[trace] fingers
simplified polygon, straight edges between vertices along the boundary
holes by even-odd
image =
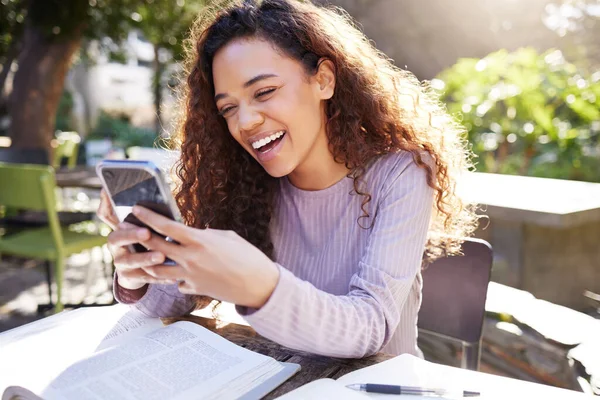
[[[101,199],[99,207],[96,213],[98,217],[112,229],[115,230],[119,222],[118,218],[113,208],[108,195],[103,188],[100,194]]]
[[[117,225],[116,230],[110,233],[108,237],[108,241],[109,247],[115,248],[128,246],[137,243],[145,241],[150,239],[151,235],[150,231],[146,228],[142,228],[136,227],[130,224],[124,223]]]
[[[183,267],[176,265],[175,266],[169,265],[153,265],[155,266],[144,267],[143,270],[145,273],[155,279],[162,281],[170,281],[174,283],[181,280],[186,276],[187,272]]]
[[[188,243],[190,240],[190,231],[188,227],[181,223],[172,220],[145,208],[140,206],[135,206],[133,209],[133,214],[141,221],[162,235],[170,237],[182,244]]]
[[[148,274],[142,269],[136,269],[134,270],[122,271],[118,271],[117,273],[119,285],[123,287],[128,288],[141,287],[148,283],[157,284],[173,284],[177,282],[176,280],[169,280],[156,278]]]
[[[183,258],[182,246],[171,242],[166,241],[165,239],[157,235],[152,235],[150,239],[145,241],[141,242],[145,247],[156,252],[163,254],[170,258],[178,264],[182,264]]]
[[[117,270],[122,271],[129,271],[162,264],[165,260],[164,254],[156,252],[132,253],[126,252],[115,258],[114,263]]]
[[[188,294],[192,295],[193,294],[197,294],[195,290],[193,289],[191,285],[190,285],[185,281],[179,281],[178,284],[178,288],[180,292],[184,294]]]

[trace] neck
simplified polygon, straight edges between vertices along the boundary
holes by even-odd
[[[335,162],[333,155],[330,151],[327,138],[324,130],[309,152],[309,156],[293,171],[288,176],[289,181],[296,187],[303,190],[315,191],[325,189],[335,184],[345,177],[349,172],[345,165]]]

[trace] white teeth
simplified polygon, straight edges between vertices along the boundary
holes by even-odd
[[[277,132],[270,136],[254,142],[253,141],[252,146],[254,149],[258,149],[271,142],[281,137],[286,132],[282,130]]]

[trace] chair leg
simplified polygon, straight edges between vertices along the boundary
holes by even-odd
[[[44,266],[46,274],[46,280],[48,292],[49,300],[47,304],[38,304],[37,310],[38,314],[43,315],[48,311],[53,310],[55,306],[53,302],[52,287],[52,266],[49,260],[44,261]]]
[[[94,303],[90,304],[79,303],[75,304],[67,303],[62,303],[62,290],[64,278],[65,260],[62,258],[55,261],[54,273],[57,289],[57,300],[56,304],[53,303],[52,288],[52,269],[50,261],[45,262],[49,295],[50,300],[48,304],[38,304],[38,313],[41,314],[51,310],[55,313],[62,312],[65,308],[74,309],[84,307],[90,307],[109,306],[117,303],[115,299],[110,303],[103,304],[98,304]],[[114,270],[114,266],[111,261],[110,265]],[[108,281],[112,283],[112,280]]]
[[[57,299],[56,304],[54,310],[55,313],[60,313],[63,309],[62,294],[62,290],[64,278],[64,271],[65,261],[62,257],[55,260],[55,278],[57,290]]]
[[[46,280],[48,291],[49,300],[49,304],[53,304],[52,287],[52,267],[50,261],[46,260],[44,263],[45,268],[46,272]]]
[[[461,362],[461,368],[473,370],[478,372],[480,365],[481,341],[480,339],[477,343],[462,342],[462,348],[463,352]]]

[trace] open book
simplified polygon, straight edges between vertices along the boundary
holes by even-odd
[[[148,318],[137,312],[115,306],[96,309],[80,309],[35,322],[0,335],[0,390],[10,384],[3,393],[2,400],[29,399],[154,399],[258,399],[270,392],[298,371],[299,365],[278,362],[272,358],[247,350],[196,324],[183,321],[164,327],[158,319]],[[106,333],[106,325],[112,326]]]

